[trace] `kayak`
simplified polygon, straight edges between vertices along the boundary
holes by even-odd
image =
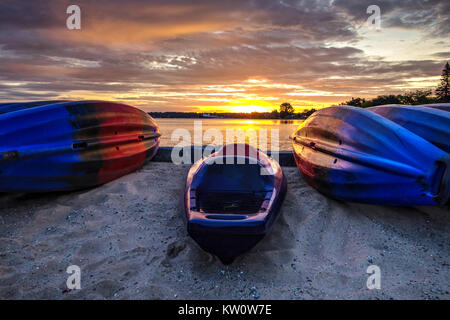
[[[291,137],[295,161],[304,179],[313,187],[325,195],[342,200],[385,205],[438,205],[446,203],[449,197],[450,173],[450,155],[429,142],[397,124],[375,113],[365,109],[347,106],[338,106],[319,110],[302,123]]]
[[[378,106],[369,108],[367,109],[378,114],[398,124],[435,145],[450,154],[450,113],[439,109],[426,107],[428,105],[420,106],[387,105],[386,105],[387,106]]]
[[[426,107],[434,108],[450,112],[450,103],[442,103],[438,104],[434,104],[422,105]]]
[[[196,162],[191,168],[188,174],[185,192],[185,207],[188,233],[202,249],[218,257],[225,264],[229,264],[238,256],[252,249],[270,230],[279,214],[287,189],[286,180],[279,164],[260,151],[246,144],[229,144],[207,157]]]
[[[157,124],[148,114],[136,108],[123,104],[100,101],[79,101],[73,102],[28,105],[0,115],[0,192],[42,192],[75,190],[100,185],[134,171],[154,156],[159,146],[160,134]]]
[[[3,114],[10,112],[17,111],[25,109],[37,107],[45,105],[53,104],[58,103],[69,102],[65,100],[56,100],[54,101],[37,101],[21,103],[1,103],[0,106],[0,115]]]

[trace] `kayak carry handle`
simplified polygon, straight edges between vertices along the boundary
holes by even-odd
[[[236,214],[208,214],[205,216],[207,219],[220,220],[243,220],[247,218],[247,216],[246,215]]]
[[[73,143],[72,148],[74,150],[80,150],[87,149],[88,145],[87,142],[81,142],[77,143]]]
[[[445,205],[450,199],[450,155],[443,160],[444,161],[439,161],[438,164],[439,166],[443,167],[444,172],[443,172],[439,187],[439,191],[436,197],[435,197],[437,202],[441,205]]]
[[[19,157],[19,152],[16,150],[12,150],[14,151],[10,151],[4,152],[1,154],[1,156],[0,160],[7,160],[18,159]]]

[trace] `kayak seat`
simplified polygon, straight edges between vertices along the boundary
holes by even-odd
[[[261,166],[258,164],[247,164],[243,165],[235,163],[236,164],[208,164],[203,173],[198,179],[194,191],[191,195],[195,197],[195,209],[199,212],[206,213],[229,214],[254,214],[260,212],[263,202],[271,198],[273,187],[273,176],[261,174]]]
[[[210,191],[206,192],[197,192],[196,198],[197,202],[197,208],[200,212],[205,213],[232,214],[253,214],[259,212],[263,202],[266,200],[266,191],[258,192],[250,192]]]

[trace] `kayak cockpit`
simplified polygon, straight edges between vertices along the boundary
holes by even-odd
[[[232,215],[233,214],[242,215],[255,214],[267,210],[266,201],[269,202],[273,194],[274,182],[274,176],[261,174],[262,167],[259,163],[249,164],[241,164],[237,163],[237,159],[231,159],[236,161],[229,165],[225,159],[222,164],[214,163],[209,164],[205,163],[193,181],[191,189],[191,201],[191,210],[206,214]]]

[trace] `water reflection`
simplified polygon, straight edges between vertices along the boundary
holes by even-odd
[[[178,129],[177,133],[184,132],[184,135],[189,135],[191,139],[185,140],[184,145],[191,144],[218,144],[211,137],[211,132],[213,136],[222,135],[224,143],[226,141],[227,135],[227,130],[237,132],[237,138],[243,138],[246,142],[259,147],[264,150],[272,145],[276,145],[277,141],[280,150],[291,150],[291,145],[289,137],[304,120],[277,120],[255,119],[175,119],[159,118],[154,120],[156,120],[160,128],[162,134],[161,141],[161,146],[174,146],[180,143],[181,139],[172,141],[172,134]],[[265,145],[260,145],[257,140],[263,141],[267,138],[267,143],[262,143]],[[239,139],[232,139],[237,143]],[[194,134],[198,135],[195,141]],[[239,132],[240,129],[245,132]],[[244,133],[244,137],[240,136]],[[265,139],[264,135],[268,136]]]

